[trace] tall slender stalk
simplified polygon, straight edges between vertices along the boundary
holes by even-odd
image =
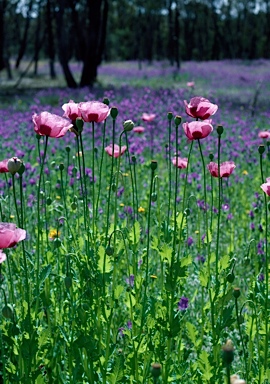
[[[268,331],[269,323],[269,318],[268,314],[269,306],[269,268],[268,245],[268,210],[267,197],[265,192],[264,194],[265,217],[265,299],[264,303],[265,309],[265,339],[264,362],[264,366],[265,370],[266,370],[269,364],[268,357],[268,353],[269,329]],[[263,171],[263,161],[262,156],[265,150],[265,146],[260,146],[259,148],[260,160],[260,166],[261,180],[263,184],[265,181]]]

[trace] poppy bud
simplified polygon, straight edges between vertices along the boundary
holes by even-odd
[[[217,127],[217,132],[219,136],[221,136],[223,132],[224,131],[223,126],[219,125]]]
[[[237,299],[240,297],[241,291],[240,293],[240,288],[234,288],[233,294],[236,300]]]
[[[116,107],[112,107],[110,111],[110,114],[113,119],[117,119],[116,118],[118,114],[118,109]]]
[[[127,131],[132,131],[135,125],[133,121],[131,120],[127,120],[123,122],[123,125],[124,131],[129,132]]]
[[[106,96],[103,100],[103,102],[104,104],[109,106],[110,101],[109,100]]]
[[[50,204],[51,206],[52,200],[49,196],[46,200],[46,204],[49,206]]]
[[[7,163],[7,167],[9,172],[13,175],[17,172],[18,172],[22,164],[22,161],[16,157],[12,157],[14,158],[9,159]]]
[[[209,157],[210,161],[213,161],[214,157],[215,156],[211,153],[210,155],[209,153]]]
[[[108,247],[107,245],[106,251],[105,249],[106,255],[111,256],[112,256],[114,252],[114,248],[113,247],[109,245]]]
[[[21,166],[17,172],[21,177],[22,175],[23,174],[25,170],[25,166],[24,163],[21,163]]]
[[[172,112],[168,112],[167,117],[169,121],[171,121],[173,117],[173,113]]]
[[[161,364],[157,363],[153,363],[151,366],[151,373],[153,377],[154,378],[158,378],[161,374]]]
[[[77,130],[78,133],[80,133],[84,130],[83,129],[84,122],[82,118],[76,118],[76,122],[75,123]]]
[[[153,160],[152,159],[151,164],[150,166],[153,171],[157,169],[157,161]]]
[[[66,148],[65,148],[67,153],[69,153],[71,149],[70,146],[66,146]]]
[[[157,198],[157,193],[155,192],[153,192],[151,196],[151,200],[152,202],[156,202]]]
[[[72,284],[72,278],[70,276],[66,276],[64,280],[65,286],[67,289],[71,288]]]
[[[180,125],[182,118],[181,116],[176,116],[174,120],[176,126],[178,127]]]
[[[265,151],[265,146],[264,145],[260,145],[258,148],[258,150],[259,154],[263,154]]]
[[[230,365],[232,362],[234,358],[234,348],[231,340],[229,338],[226,342],[226,343],[222,348],[222,355],[223,361],[226,365]]]
[[[62,163],[60,163],[59,168],[60,171],[63,171],[64,169],[64,164]]]
[[[229,283],[233,283],[233,282],[235,278],[235,276],[233,272],[229,273],[227,276],[227,280]]]
[[[12,319],[13,315],[13,311],[12,309],[9,305],[5,305],[2,309],[2,314],[5,318]]]

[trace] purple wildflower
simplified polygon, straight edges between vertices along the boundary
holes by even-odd
[[[185,311],[188,307],[188,305],[189,299],[183,296],[180,299],[179,303],[178,301],[178,310],[183,311]]]

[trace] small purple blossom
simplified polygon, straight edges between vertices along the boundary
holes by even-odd
[[[258,277],[258,281],[262,282],[263,280],[264,282],[265,277],[264,279],[264,274],[262,273],[260,273]]]
[[[193,238],[192,237],[188,237],[187,241],[187,245],[190,247],[193,243]]]
[[[196,259],[198,262],[203,264],[205,261],[206,260],[204,256],[202,255],[197,255]]]
[[[126,277],[126,282],[129,286],[133,288],[134,287],[134,283],[135,277],[132,273],[127,279]]]
[[[178,310],[183,311],[185,311],[188,307],[188,305],[189,299],[183,296],[180,299],[179,303],[178,301]]]

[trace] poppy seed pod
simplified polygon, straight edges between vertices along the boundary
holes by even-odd
[[[18,172],[22,164],[22,161],[16,157],[12,157],[14,158],[9,159],[7,163],[7,167],[9,172],[13,175],[17,172]]]
[[[127,131],[132,131],[135,125],[133,121],[131,120],[127,120],[123,122],[123,125],[124,131],[129,132]]]

